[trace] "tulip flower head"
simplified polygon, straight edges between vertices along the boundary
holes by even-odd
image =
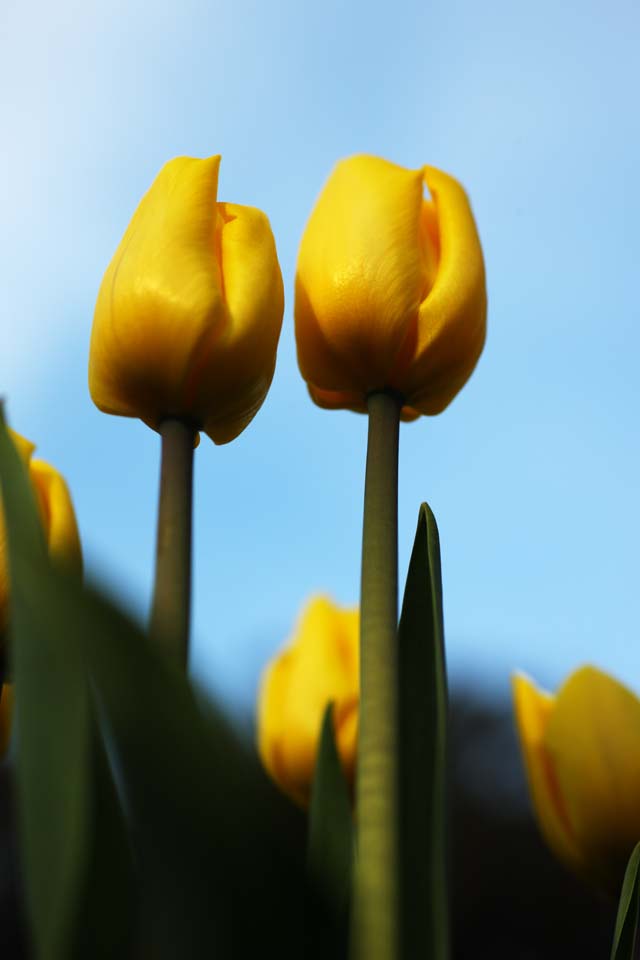
[[[403,419],[442,412],[468,379],[483,348],[486,326],[486,298],[483,256],[471,208],[463,188],[452,177],[430,166],[410,171],[377,157],[354,156],[337,164],[314,208],[302,238],[297,266],[295,312],[298,361],[313,401],[323,407],[365,411],[367,394],[388,388],[403,396]],[[430,192],[430,200],[424,197],[424,184]]]
[[[640,836],[640,700],[628,689],[606,674],[592,667],[583,667],[569,677],[555,696],[540,690],[524,675],[516,675],[513,684],[515,712],[533,804],[541,830],[553,852],[572,869],[617,896],[628,859]]]
[[[81,571],[82,563],[80,541],[73,506],[68,488],[62,476],[52,467],[42,461],[31,459],[35,446],[13,431],[9,432],[28,471],[40,511],[45,538],[50,555],[58,562],[73,570]],[[0,648],[7,629],[9,601],[9,586],[6,532],[3,517],[0,511]]]
[[[311,599],[303,611],[288,645],[268,666],[263,676],[258,704],[258,748],[265,767],[280,787],[302,806],[309,803],[319,739],[324,712],[331,701],[334,705],[333,714],[337,747],[346,776],[353,783],[357,742],[357,724],[359,693],[359,613],[357,609],[344,609],[337,606],[327,597],[319,596]]]
[[[89,383],[92,400],[105,412],[139,418],[156,430],[165,417],[181,418],[204,430],[217,443],[229,442],[247,426],[263,402],[272,379],[284,305],[283,288],[274,239],[266,216],[255,208],[217,201],[219,155],[206,159],[178,157],[165,165],[138,207],[105,274],[97,299],[90,349]]]

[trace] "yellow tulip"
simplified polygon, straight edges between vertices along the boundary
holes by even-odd
[[[524,675],[515,676],[513,684],[516,718],[534,807],[542,832],[553,852],[571,868],[603,888],[618,894],[627,861],[640,835],[640,700],[631,691],[603,672],[587,665],[570,675],[555,697],[539,689]]]
[[[403,396],[403,419],[441,412],[469,378],[484,345],[486,326],[486,295],[483,256],[471,208],[462,186],[452,177],[430,166],[411,171],[376,157],[360,155],[338,162],[312,212],[301,242],[296,277],[295,318],[299,366],[313,400],[322,407],[365,411],[368,393],[389,388]],[[425,183],[431,199],[423,197]]]
[[[263,402],[273,376],[284,305],[282,280],[273,236],[266,216],[255,208],[217,201],[219,155],[206,159],[178,157],[165,165],[138,207],[105,274],[97,300],[90,348],[89,385],[94,403],[105,412],[140,418],[155,430],[166,416],[188,419],[218,443],[229,442],[247,426]]]
[[[13,431],[9,432],[28,471],[40,511],[45,538],[50,555],[59,563],[79,572],[82,567],[81,548],[73,505],[67,485],[61,475],[46,462],[31,459],[35,446]],[[3,517],[0,510],[0,648],[6,632],[9,601],[9,590],[6,533]]]
[[[0,685],[0,759],[6,754],[10,741],[13,706],[13,687],[9,684]]]
[[[258,703],[258,749],[265,767],[281,788],[303,806],[309,802],[321,726],[326,706],[332,702],[337,747],[346,776],[353,783],[357,743],[357,727],[359,692],[359,614],[357,609],[344,609],[337,606],[327,597],[319,596],[310,600],[302,612],[288,646],[269,664],[263,676]]]

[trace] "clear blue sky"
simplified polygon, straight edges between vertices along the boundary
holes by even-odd
[[[240,439],[222,448],[203,441],[196,456],[194,674],[237,706],[251,705],[261,664],[285,639],[307,594],[323,589],[345,604],[357,602],[366,421],[359,415],[315,409],[296,370],[291,294],[297,245],[315,197],[337,158],[369,151],[409,167],[431,162],[461,178],[471,196],[485,250],[490,304],[488,346],[470,383],[443,415],[403,426],[401,440],[400,558],[404,576],[420,500],[429,500],[441,528],[448,654],[452,674],[506,692],[511,668],[522,667],[552,686],[579,663],[593,661],[640,689],[638,602],[640,522],[639,384],[640,140],[638,117],[640,10],[635,2],[406,2],[207,2],[203,0],[98,0],[88,3],[4,0],[0,8],[0,103],[3,131],[0,167],[2,320],[0,327],[0,380],[12,424],[67,476],[75,500],[88,567],[143,618],[150,598],[159,448],[158,437],[139,422],[107,417],[93,408],[86,387],[87,349],[99,281],[138,201],[163,163],[175,155],[223,154],[219,199],[260,206],[269,215],[278,245],[288,299],[274,385],[261,412]]]

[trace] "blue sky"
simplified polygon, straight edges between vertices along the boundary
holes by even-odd
[[[296,369],[291,295],[297,246],[312,204],[336,159],[357,152],[373,152],[412,168],[429,162],[458,176],[470,193],[485,251],[490,306],[488,342],[474,377],[444,414],[402,427],[400,470],[400,559],[404,577],[420,501],[429,500],[441,530],[448,653],[452,673],[507,694],[510,670],[522,667],[552,686],[579,663],[593,661],[640,689],[640,635],[637,612],[640,522],[638,261],[640,134],[637,118],[639,9],[633,2],[505,2],[281,3],[132,0],[4,2],[0,9],[0,103],[4,129],[0,167],[2,320],[0,324],[0,380],[12,424],[67,476],[76,504],[88,569],[144,618],[151,593],[159,439],[139,422],[104,416],[92,407],[86,385],[88,339],[99,281],[138,201],[164,162],[172,156],[222,154],[219,199],[259,206],[269,215],[277,241],[287,300],[275,381],[263,409],[241,438],[222,448],[203,441],[196,457],[193,671],[205,685],[239,707],[251,706],[261,665],[284,640],[310,591],[326,590],[342,603],[357,602],[366,420],[356,414],[316,410]]]

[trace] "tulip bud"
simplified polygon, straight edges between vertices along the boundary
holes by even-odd
[[[52,558],[71,569],[80,572],[82,565],[80,541],[73,506],[68,488],[63,478],[54,468],[42,461],[31,459],[35,446],[14,431],[9,432],[28,471],[40,511],[45,539]],[[6,534],[3,516],[0,510],[0,648],[2,647],[7,625],[9,600],[8,565]]]
[[[97,300],[90,348],[89,385],[93,400],[102,411],[141,419],[155,430],[165,417],[183,418],[202,429],[217,443],[229,442],[247,426],[264,400],[273,376],[284,304],[282,280],[273,236],[266,216],[257,209],[216,201],[220,156],[207,159],[177,158],[166,164],[139,205],[104,276]]]
[[[263,675],[258,705],[258,748],[264,765],[281,789],[304,807],[309,803],[319,739],[324,712],[331,701],[334,705],[333,714],[337,747],[347,780],[353,783],[357,743],[357,726],[359,695],[359,611],[339,608],[326,597],[315,597],[305,606],[289,645],[270,664]]]
[[[515,676],[513,685],[515,712],[533,805],[542,832],[553,852],[572,869],[614,895],[618,894],[628,859],[640,836],[640,700],[628,689],[609,676],[592,667],[583,667],[568,678],[555,697],[541,690],[524,675]]]
[[[368,393],[390,388],[403,397],[402,419],[442,412],[468,379],[484,346],[486,327],[486,295],[483,256],[473,216],[465,191],[455,179],[430,166],[411,171],[375,157],[360,155],[339,162],[326,184],[309,219],[300,247],[296,278],[295,323],[299,366],[313,400],[322,407],[366,411]],[[431,199],[423,197],[425,182]]]

